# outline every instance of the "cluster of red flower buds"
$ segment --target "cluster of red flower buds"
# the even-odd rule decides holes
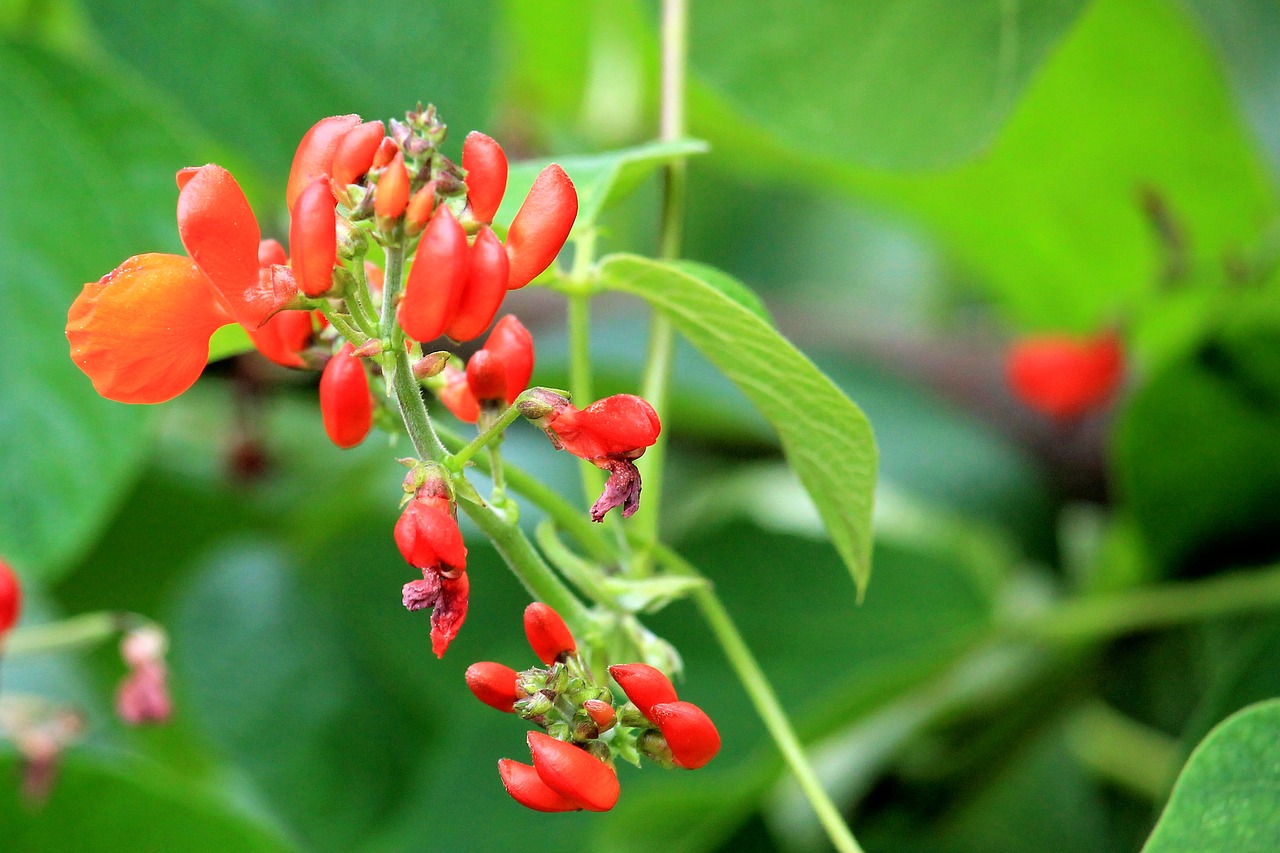
[[[1102,407],[1111,400],[1123,380],[1124,354],[1119,336],[1112,330],[1084,340],[1058,335],[1025,338],[1014,344],[1006,355],[1006,378],[1015,396],[1028,407],[1060,423],[1070,422]]]
[[[609,671],[629,701],[618,708],[610,688],[598,685],[578,655],[575,639],[560,615],[543,603],[533,603],[525,610],[524,625],[529,643],[544,666],[518,672],[497,662],[474,663],[466,672],[467,685],[480,701],[503,712],[513,713],[543,729],[527,733],[532,765],[509,759],[499,760],[499,773],[506,791],[520,804],[541,812],[606,811],[616,805],[620,789],[613,758],[620,757],[639,766],[641,755],[663,766],[696,769],[708,763],[720,749],[720,737],[710,718],[694,704],[680,701],[670,679],[655,667],[640,663],[610,666]]]
[[[188,256],[152,254],[134,256],[97,282],[86,284],[67,315],[72,358],[105,397],[124,402],[155,404],[182,393],[198,378],[208,357],[210,336],[221,326],[238,322],[264,356],[286,367],[322,370],[318,394],[323,425],[333,444],[346,449],[361,443],[379,419],[398,420],[401,412],[373,387],[379,381],[401,398],[394,379],[413,371],[413,391],[425,386],[457,417],[486,431],[504,429],[518,411],[543,429],[556,445],[608,471],[608,483],[590,514],[598,522],[615,506],[629,517],[639,505],[640,477],[634,462],[657,438],[661,426],[652,406],[637,397],[619,394],[577,410],[566,397],[543,389],[526,390],[535,364],[533,337],[514,315],[492,324],[507,291],[525,286],[553,263],[574,225],[579,201],[572,183],[560,166],[550,165],[539,174],[502,238],[492,224],[506,190],[509,164],[498,142],[476,131],[465,137],[460,167],[440,151],[447,130],[431,106],[385,124],[350,115],[322,118],[301,138],[284,193],[290,220],[288,251],[276,240],[263,240],[253,211],[232,174],[214,164],[178,171],[178,231]],[[464,622],[469,588],[451,472],[419,460],[408,460],[407,499],[394,536],[406,561],[423,574],[403,587],[403,603],[411,610],[432,609],[432,649],[440,656]],[[135,717],[160,717],[163,703],[147,699],[156,669],[138,666],[120,705]],[[460,343],[481,336],[493,324],[489,337],[465,364],[448,350],[425,352],[423,345],[441,338]],[[367,259],[373,242],[384,248],[385,269]]]
[[[524,286],[553,263],[577,216],[577,196],[571,181],[558,165],[548,166],[537,178],[502,242],[490,225],[505,192],[508,163],[498,143],[476,131],[464,143],[461,169],[438,150],[446,131],[431,108],[408,113],[404,122],[363,122],[355,114],[322,119],[307,132],[296,151],[286,191],[291,256],[274,240],[262,241],[257,220],[236,180],[218,165],[182,169],[177,173],[179,234],[190,257],[150,253],[133,257],[95,283],[87,284],[69,310],[67,330],[72,356],[103,396],[123,402],[155,404],[187,390],[204,368],[213,331],[235,321],[243,326],[264,356],[291,368],[326,366],[322,390],[326,428],[340,447],[358,443],[373,419],[364,358],[380,353],[381,340],[351,347],[315,310],[320,299],[354,320],[380,307],[382,270],[364,260],[369,235],[382,244],[409,247],[413,259],[394,316],[410,341],[427,342],[444,335],[459,343],[477,337],[489,327],[507,291]]]

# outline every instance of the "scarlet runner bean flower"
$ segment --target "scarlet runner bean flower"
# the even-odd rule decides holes
[[[227,171],[213,164],[179,173],[178,227],[190,258],[165,254],[147,254],[131,257],[96,283],[87,283],[69,310],[66,330],[73,360],[90,378],[101,396],[128,403],[160,403],[181,393],[197,380],[208,358],[209,340],[215,330],[234,321],[254,331],[293,297],[297,289],[286,269],[275,267],[263,274],[258,263],[259,232],[257,222],[238,184]]]
[[[4,560],[0,560],[0,650],[2,650],[3,637],[16,623],[21,611],[22,594],[18,579],[14,571]]]
[[[1081,340],[1055,335],[1027,338],[1013,345],[1006,356],[1006,373],[1009,384],[1015,395],[1030,408],[1060,422],[1068,422],[1104,405],[1113,397],[1123,377],[1124,357],[1120,339],[1112,330],[1090,339]]]
[[[577,192],[567,174],[557,164],[551,164],[539,174],[509,228],[506,245],[509,262],[508,289],[522,288],[552,264],[570,233],[578,210]]]
[[[472,215],[480,223],[490,223],[500,206],[505,191],[508,173],[507,159],[500,145],[493,139],[478,131],[472,131],[466,138],[463,145],[462,164],[465,171],[469,203]]]
[[[521,413],[546,433],[556,447],[589,461],[609,474],[604,491],[591,509],[591,519],[600,523],[611,508],[622,507],[623,518],[630,517],[638,509],[641,489],[640,474],[633,461],[656,441],[661,429],[660,420],[650,404],[640,397],[624,394],[605,398],[579,410],[564,397],[548,392],[521,403]]]
[[[395,538],[402,555],[409,564],[421,570],[423,578],[405,584],[402,591],[403,604],[410,612],[432,607],[431,630],[433,652],[441,657],[465,621],[469,596],[469,581],[465,573],[467,550],[454,515],[455,509],[447,479],[418,466],[406,477],[405,489],[411,496],[395,528]]]

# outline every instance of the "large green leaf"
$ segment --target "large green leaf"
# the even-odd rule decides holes
[[[11,202],[0,206],[0,295],[6,310],[4,357],[0,359],[0,534],[0,553],[26,571],[50,575],[68,564],[100,528],[138,468],[145,450],[147,410],[102,400],[70,360],[65,335],[66,309],[85,281],[96,280],[131,253],[176,247],[174,168],[190,161],[192,148],[152,104],[100,74],[76,67],[38,50],[0,41],[0,114],[6,118],[0,137],[0,182]]]
[[[263,798],[315,850],[350,850],[378,828],[382,816],[402,806],[418,751],[407,746],[430,734],[430,727],[420,716],[408,714],[361,666],[342,633],[333,629],[340,619],[335,609],[290,577],[279,552],[243,546],[218,551],[180,598],[173,624],[174,671],[180,698],[213,743],[252,781]],[[392,583],[387,615],[395,613],[397,588]]]
[[[260,3],[249,0],[171,4],[156,0],[105,0],[84,5],[107,48],[170,96],[171,107],[193,119],[269,179],[282,183],[301,135],[322,116],[355,112],[374,118],[398,117],[419,101],[436,103],[458,137],[487,120],[495,63],[492,20],[497,10],[490,2],[438,2],[409,8],[388,0],[372,2]]]
[[[691,94],[691,131],[712,142],[716,163],[744,172],[812,185],[890,206],[928,225],[976,276],[975,280],[1013,319],[1026,326],[1086,331],[1113,319],[1117,312],[1138,307],[1154,295],[1163,252],[1138,196],[1145,187],[1157,192],[1187,237],[1190,266],[1195,269],[1218,268],[1224,255],[1252,245],[1277,211],[1276,197],[1255,146],[1243,130],[1217,62],[1184,9],[1164,0],[1098,0],[1085,11],[1068,37],[1045,64],[988,153],[969,164],[933,173],[910,175],[876,173],[847,166],[804,147],[784,147],[713,94],[696,88]]]
[[[1083,0],[975,1],[960,4],[926,0],[881,0],[874,2],[824,0],[799,8],[781,2],[753,3],[748,17],[734,0],[706,0],[692,6],[690,18],[690,60],[693,72],[723,94],[733,107],[789,146],[836,160],[881,168],[934,167],[975,155],[992,140],[1040,65],[1086,4]]]
[[[1236,853],[1271,853],[1280,847],[1280,700],[1269,700],[1246,708],[1215,727],[1193,753],[1181,773],[1169,801],[1144,849],[1144,853],[1206,853],[1213,851]]]
[[[698,277],[691,269],[626,255],[614,255],[602,261],[598,277],[604,287],[638,296],[669,318],[675,327],[734,383],[776,428],[788,459],[816,504],[836,547],[852,573],[861,597],[870,575],[871,517],[878,454],[869,422],[860,410],[820,371],[765,320],[715,284]]]
[[[27,853],[61,853],[72,850],[96,853],[125,850],[152,853],[180,850],[195,853],[220,853],[231,850],[258,853],[295,850],[279,833],[256,822],[224,801],[144,762],[115,755],[91,756],[74,753],[60,767],[48,801],[36,809],[23,802],[13,781],[18,776],[18,763],[11,755],[0,754],[0,777],[6,781],[0,788],[0,815],[5,849]]]

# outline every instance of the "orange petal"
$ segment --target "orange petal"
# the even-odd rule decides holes
[[[259,228],[255,217],[241,189],[229,172],[217,165],[211,164],[200,168],[180,192],[177,217],[180,236],[189,254],[221,295],[235,320],[250,329],[256,329],[296,293],[296,287],[275,287],[285,279],[259,276]]]
[[[191,259],[162,253],[133,256],[95,283],[87,283],[69,310],[66,331],[71,347],[71,359],[90,377],[97,392],[106,398],[127,403],[159,403],[179,395],[195,382],[208,359],[210,337],[217,328],[232,322],[207,278]]]

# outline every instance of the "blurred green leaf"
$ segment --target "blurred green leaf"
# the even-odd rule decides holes
[[[1208,851],[1230,851],[1234,853],[1272,853],[1280,844],[1280,699],[1251,705],[1215,727],[1193,753],[1181,773],[1164,811],[1144,848],[1144,853],[1204,853]]]
[[[877,460],[875,441],[867,418],[819,369],[758,315],[715,286],[678,267],[633,256],[615,255],[601,261],[599,280],[608,289],[629,293],[645,300],[669,318],[677,329],[709,360],[728,376],[774,426],[789,460],[817,506],[834,543],[851,572],[861,598],[870,577],[871,515]]]
[[[741,5],[731,0],[704,0],[690,9],[690,49],[691,71],[724,96],[734,109],[790,147],[815,155],[877,168],[935,167],[976,155],[991,141],[1040,66],[1086,5],[1085,0],[1034,0],[1014,3],[992,0],[955,4],[926,0],[887,0],[875,3],[853,3],[835,0],[806,4],[802,11],[780,2],[754,5],[747,25]]]
[[[157,0],[104,0],[83,6],[109,50],[170,97],[170,108],[196,121],[273,184],[282,186],[297,144],[307,129],[323,116],[356,112],[371,118],[399,117],[419,101],[437,103],[445,120],[461,132],[488,122],[495,63],[493,20],[498,12],[492,2],[439,2],[408,8],[391,0],[357,3],[329,0],[313,3],[282,2],[265,4],[248,0],[170,4]]]
[[[1169,571],[1198,573],[1277,557],[1275,531],[1280,522],[1280,358],[1280,326],[1252,314],[1226,328],[1211,333],[1195,351],[1171,362],[1141,385],[1124,409],[1115,437],[1115,462],[1124,496],[1152,556]]]
[[[409,713],[361,668],[350,645],[332,627],[338,619],[334,609],[288,575],[277,553],[252,547],[230,547],[214,555],[180,596],[173,622],[174,677],[181,687],[179,697],[210,738],[249,777],[272,808],[315,850],[350,850],[378,829],[383,816],[403,806],[417,753],[404,745],[429,734],[431,727],[422,717]]]
[[[773,141],[708,91],[691,91],[691,130],[712,143],[716,163],[742,173],[769,176],[875,201],[916,218],[934,230],[1008,316],[1024,326],[1085,332],[1153,298],[1165,254],[1138,194],[1148,188],[1166,206],[1185,239],[1192,269],[1219,268],[1223,257],[1253,245],[1278,212],[1276,197],[1253,141],[1244,133],[1217,63],[1185,9],[1163,0],[1101,0],[1090,5],[1038,74],[989,152],[970,164],[938,172],[906,175],[862,171]]]
[[[95,853],[129,850],[138,853],[163,853],[179,850],[189,853],[240,851],[251,853],[297,850],[276,831],[253,820],[224,801],[142,761],[115,754],[89,755],[74,752],[61,763],[48,802],[35,809],[22,802],[15,782],[20,769],[14,756],[0,754],[0,823],[4,828],[4,849],[26,853],[64,853],[71,850]]]
[[[64,569],[101,528],[139,468],[147,445],[148,409],[102,400],[70,359],[65,334],[66,310],[84,282],[97,280],[131,253],[175,247],[173,164],[189,159],[190,143],[151,102],[97,72],[76,67],[39,50],[0,40],[0,114],[6,117],[0,140],[0,180],[13,202],[0,207],[0,295],[6,307],[5,355],[0,362],[0,552],[23,571],[49,576]]]
[[[572,179],[578,194],[579,212],[573,228],[579,233],[592,228],[603,211],[632,192],[657,169],[670,161],[708,152],[707,143],[694,139],[684,139],[670,142],[652,142],[634,147],[595,155],[566,157],[517,162],[510,167],[507,188],[502,205],[494,220],[508,224],[519,209],[538,174],[550,163],[558,163]]]

